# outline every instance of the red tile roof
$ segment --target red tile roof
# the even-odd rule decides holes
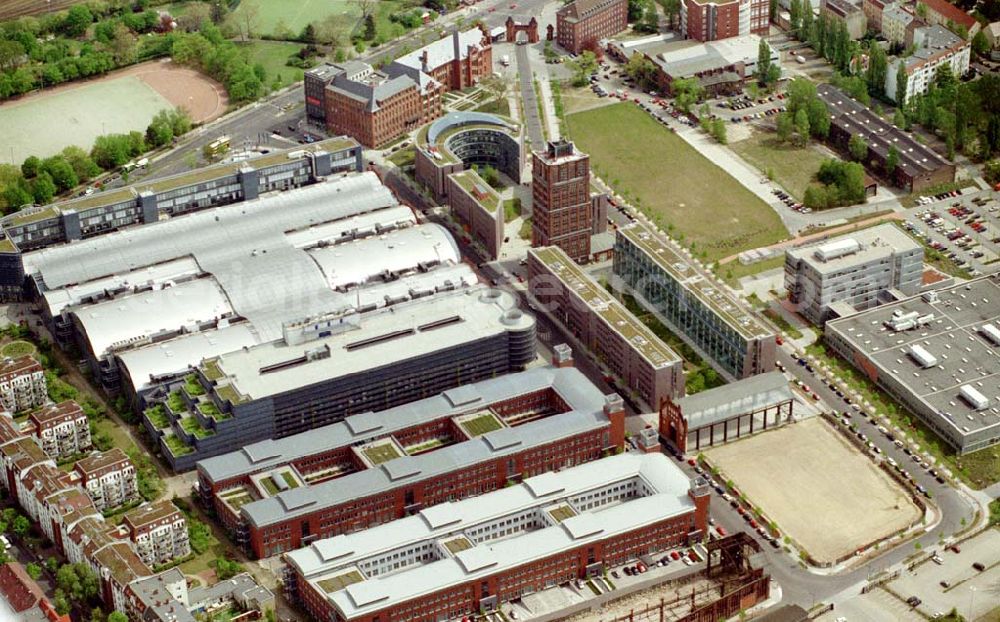
[[[23,566],[17,562],[8,562],[0,566],[0,589],[6,601],[13,607],[16,612],[21,612],[35,606],[39,601],[44,599],[44,594],[39,586],[26,572]]]
[[[963,25],[970,30],[976,22],[975,18],[945,0],[922,0],[929,10],[939,14],[946,20],[950,20],[958,25]]]

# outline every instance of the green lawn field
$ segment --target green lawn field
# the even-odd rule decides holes
[[[769,245],[788,237],[788,232],[772,209],[728,174],[633,104],[621,103],[572,114],[566,117],[569,136],[582,151],[590,154],[593,169],[622,194],[627,192],[632,201],[652,215],[665,230],[671,224],[673,236],[683,235],[683,244],[695,247],[693,251],[711,261],[748,249]]]
[[[730,143],[730,148],[747,162],[759,170],[764,176],[771,170],[775,181],[794,197],[801,200],[823,161],[829,159],[824,154],[809,146],[799,147],[779,143],[776,133],[755,131],[748,139]]]
[[[294,67],[290,67],[285,64],[290,55],[294,54],[302,48],[302,44],[288,42],[255,40],[240,46],[248,50],[250,61],[254,64],[260,63],[265,68],[267,77],[266,82],[270,87],[276,76],[280,77],[280,86],[283,87],[295,82],[302,80],[302,70]]]
[[[239,17],[250,6],[257,8],[256,32],[274,35],[282,24],[297,36],[308,23],[324,20],[328,15],[339,15],[349,20],[352,28],[360,13],[357,4],[346,0],[242,0],[234,13]]]
[[[103,133],[126,133],[132,130],[144,131],[155,114],[161,110],[174,108],[169,102],[135,75],[105,81],[93,82],[77,87],[65,88],[0,105],[0,134],[4,147],[2,156],[5,160],[13,154],[14,162],[20,162],[30,155],[45,157],[55,154],[71,144],[89,150],[97,136]]]

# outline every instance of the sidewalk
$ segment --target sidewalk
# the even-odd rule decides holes
[[[550,78],[547,71],[538,75],[539,95],[542,101],[545,118],[545,123],[548,129],[549,140],[556,141],[561,138],[561,130],[558,117],[556,113],[550,83]]]

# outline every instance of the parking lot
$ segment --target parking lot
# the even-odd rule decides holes
[[[968,620],[977,620],[996,608],[998,600],[998,584],[1000,580],[1000,531],[991,529],[958,545],[958,552],[940,547],[927,552],[937,559],[920,564],[914,571],[904,571],[901,576],[888,584],[889,589],[904,599],[917,598],[920,602],[915,609],[928,617],[946,613],[955,607]],[[972,564],[980,564],[985,570],[979,571]]]
[[[957,265],[970,271],[972,276],[1000,271],[1000,202],[988,191],[967,192],[955,191],[955,195],[947,196],[939,195],[930,203],[925,202],[907,212],[907,220],[902,224],[912,234],[926,241],[928,245],[952,259]]]

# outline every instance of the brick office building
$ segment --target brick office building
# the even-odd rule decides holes
[[[191,553],[186,520],[184,516],[174,504],[166,499],[145,504],[126,513],[123,518],[122,525],[140,558],[151,567],[185,557]]]
[[[30,414],[29,420],[34,426],[33,434],[45,453],[54,459],[70,456],[88,450],[92,444],[88,418],[79,405],[73,401],[65,401],[58,404],[51,404]]]
[[[528,250],[528,278],[532,296],[575,336],[630,389],[636,392],[654,410],[663,399],[684,396],[683,359],[557,247]]]
[[[73,471],[80,476],[80,482],[94,501],[96,507],[103,511],[131,501],[138,497],[136,468],[121,449],[113,448],[107,452],[94,454],[77,462]]]
[[[545,367],[460,387],[430,398],[380,412],[353,415],[342,422],[305,434],[258,443],[233,453],[199,462],[199,487],[203,501],[213,506],[221,522],[259,558],[289,551],[313,540],[365,528],[404,516],[423,507],[500,488],[521,478],[597,459],[624,446],[624,408],[618,395],[605,396],[573,367]],[[562,348],[558,365],[571,363]]]
[[[557,11],[556,34],[556,42],[565,49],[577,55],[587,46],[626,30],[628,26],[628,0],[576,0],[563,6]]]
[[[689,480],[672,461],[661,453],[620,455],[557,472],[526,479],[523,483],[477,498],[424,508],[414,515],[363,531],[320,541],[284,556],[289,568],[288,589],[314,619],[350,621],[455,619],[485,611],[494,611],[510,600],[573,580],[600,576],[612,566],[700,539],[707,530],[710,492],[703,480]]]
[[[7,359],[0,363],[0,404],[6,410],[12,413],[16,413],[38,407],[45,403],[47,399],[47,386],[43,369],[40,363],[31,356],[27,355],[12,359]]]
[[[545,152],[533,152],[532,179],[532,247],[557,246],[577,262],[587,261],[590,256],[590,244],[593,227],[590,194],[590,165],[589,156],[576,150],[572,142],[562,140],[549,143]]]
[[[681,0],[681,32],[687,38],[703,42],[719,40],[752,34],[766,36],[769,31],[769,3],[765,0]]]
[[[352,136],[367,148],[377,147],[442,115],[442,93],[474,86],[483,76],[492,73],[492,45],[489,33],[477,27],[464,32],[456,32],[395,60],[382,70],[375,70],[369,65],[356,61],[336,65],[327,64],[307,72],[304,89],[308,114],[314,121],[325,124],[330,133]]]

